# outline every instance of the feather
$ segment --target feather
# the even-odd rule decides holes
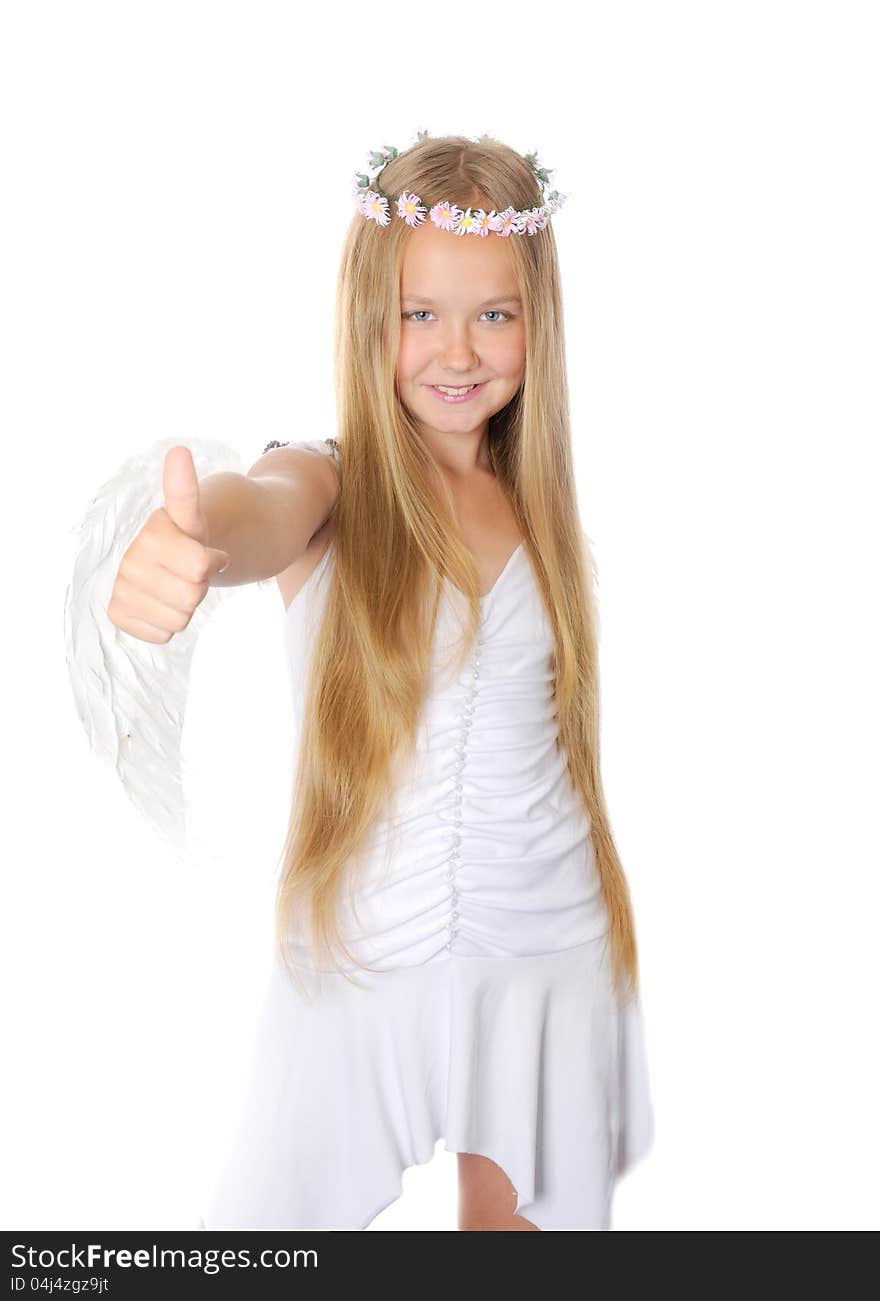
[[[173,850],[184,856],[189,848],[181,753],[181,742],[192,657],[201,628],[210,620],[225,596],[239,588],[211,587],[186,627],[164,644],[150,643],[123,632],[110,621],[107,611],[121,558],[152,512],[163,504],[162,477],[165,453],[182,441],[165,438],[125,461],[97,492],[80,523],[72,578],[65,595],[64,628],[67,664],[77,710],[93,753],[115,770],[131,802]],[[219,441],[188,438],[184,444],[190,449],[198,478],[220,471],[244,472],[238,452]]]

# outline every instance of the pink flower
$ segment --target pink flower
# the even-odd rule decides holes
[[[429,214],[431,219],[437,227],[447,231],[455,231],[462,214],[461,209],[447,201],[440,201],[432,207]]]
[[[494,210],[488,214],[483,209],[475,209],[473,215],[474,224],[471,233],[484,237],[488,235],[493,228],[492,223],[493,219],[496,215]]]
[[[531,208],[524,211],[521,229],[525,231],[527,234],[532,235],[539,229],[538,220],[539,209],[535,208]]]
[[[382,227],[388,226],[390,219],[388,200],[374,192],[368,191],[362,196],[361,207],[363,215],[374,220]]]
[[[518,233],[519,227],[519,219],[517,211],[511,206],[507,206],[509,207],[497,214],[494,221],[493,228],[497,234],[505,237],[513,233]]]
[[[427,210],[420,202],[419,196],[403,191],[397,201],[397,214],[406,221],[410,226],[414,227],[424,221]]]

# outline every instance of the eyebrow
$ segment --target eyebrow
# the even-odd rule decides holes
[[[521,299],[516,295],[510,295],[491,298],[478,305],[481,307],[485,307],[501,303],[515,303],[521,305]],[[403,294],[402,298],[404,301],[429,305],[433,305],[433,301],[431,298],[413,294]]]

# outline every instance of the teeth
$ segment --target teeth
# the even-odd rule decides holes
[[[457,396],[470,391],[473,388],[477,385],[472,385],[456,389],[438,385],[434,387],[447,394]]]

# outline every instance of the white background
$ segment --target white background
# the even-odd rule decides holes
[[[162,438],[215,437],[253,463],[267,441],[332,435],[331,321],[339,248],[351,212],[350,181],[372,147],[411,144],[417,130],[494,134],[522,152],[537,148],[569,201],[553,222],[561,254],[580,506],[600,571],[603,778],[636,909],[656,1121],[654,1151],[616,1190],[615,1229],[878,1228],[878,630],[877,623],[878,261],[878,6],[854,3],[606,3],[442,7],[395,3],[342,9],[259,3],[30,3],[6,3],[0,33],[4,689],[2,1207],[4,1229],[191,1228],[198,1217],[197,1166],[258,992],[271,883],[287,814],[289,714],[276,585],[236,589],[200,642],[187,725],[199,787],[192,801],[216,855],[181,868],[131,806],[113,772],[95,761],[76,713],[65,664],[62,612],[79,522],[94,492],[129,456]],[[438,1145],[435,1161],[406,1173],[403,1196],[372,1228],[454,1228],[455,1158]]]

